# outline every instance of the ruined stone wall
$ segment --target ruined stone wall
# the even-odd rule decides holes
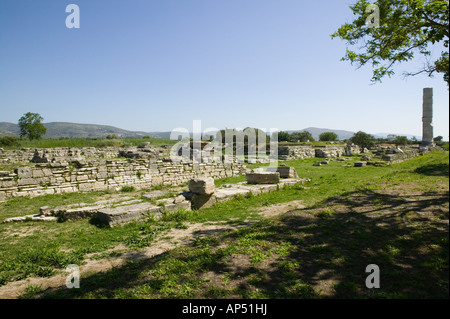
[[[397,152],[388,152],[383,155],[382,156],[382,160],[387,161],[393,164],[399,163],[412,158],[416,157],[420,155],[420,153],[419,149],[407,149],[409,150],[404,150]]]
[[[130,185],[138,189],[161,185],[179,185],[187,182],[192,178],[203,176],[217,179],[245,174],[246,167],[238,163],[174,163],[169,160],[155,159],[130,159],[124,160],[117,159],[111,160],[60,162],[34,164],[30,167],[18,167],[13,173],[8,171],[0,171],[0,200],[17,196],[33,196],[95,190],[118,190],[123,186]]]
[[[169,154],[169,147],[165,146],[161,146],[157,147],[127,147],[123,148],[111,147],[103,147],[99,148],[91,147],[75,148],[71,147],[49,148],[38,149],[32,148],[23,148],[19,150],[5,150],[0,147],[0,163],[24,163],[29,162],[42,163],[68,161],[82,159],[88,159],[95,160],[115,158],[119,157],[138,158],[157,157],[167,155]]]
[[[322,158],[339,157],[343,155],[359,154],[360,150],[358,146],[336,145],[317,146],[299,145],[295,145],[291,146],[278,146],[278,158],[281,160],[294,160],[299,159],[312,158],[317,157]]]

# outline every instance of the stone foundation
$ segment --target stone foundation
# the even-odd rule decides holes
[[[238,163],[173,163],[169,160],[136,159],[120,160],[85,161],[78,160],[71,162],[59,162],[32,164],[28,167],[19,167],[14,172],[2,171],[0,175],[0,200],[18,196],[28,196],[32,197],[41,195],[88,191],[120,190],[122,186],[132,186],[138,189],[162,185],[167,186],[174,186],[186,183],[192,178],[203,177],[210,177],[215,179],[243,175],[246,171],[245,165]]]
[[[344,155],[360,154],[360,149],[358,146],[340,145],[313,146],[304,145],[294,145],[290,146],[278,146],[278,160],[291,160],[311,158],[337,158]]]

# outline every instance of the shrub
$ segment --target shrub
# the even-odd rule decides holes
[[[336,133],[332,132],[324,132],[319,135],[319,140],[322,141],[337,141],[338,139],[338,137]]]
[[[121,192],[134,192],[135,190],[134,186],[124,186],[121,188]]]
[[[7,147],[18,146],[20,145],[20,141],[18,137],[10,136],[6,136],[4,137],[0,137],[0,146],[3,147]]]

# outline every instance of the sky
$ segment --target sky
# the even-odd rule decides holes
[[[404,78],[402,72],[417,70],[425,62],[423,58],[396,67],[396,75],[377,84],[371,83],[372,71],[370,66],[358,69],[347,62],[340,61],[346,51],[346,42],[329,37],[343,24],[354,20],[349,6],[357,0],[321,0],[311,1],[289,0],[75,0],[0,0],[0,122],[16,122],[26,112],[40,113],[45,122],[68,122],[110,125],[129,130],[146,132],[165,131],[182,128],[192,131],[194,121],[201,121],[201,128],[236,128],[255,127],[263,129],[294,130],[314,127],[380,133],[422,135],[422,89],[432,86],[434,94],[434,135],[449,139],[449,91],[440,74],[431,79],[426,75]],[[80,28],[66,28],[66,6],[73,3],[80,8]]]

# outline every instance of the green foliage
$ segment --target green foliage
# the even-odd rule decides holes
[[[0,138],[0,143],[6,140],[4,147],[11,149],[30,148],[45,148],[68,147],[79,147],[77,148],[86,147],[122,147],[137,146],[142,143],[143,139],[139,138],[120,138],[116,139],[98,138],[70,138],[66,137],[52,138],[44,138],[32,140],[20,140],[14,137],[10,137],[6,138]],[[176,143],[176,141],[160,138],[151,138],[143,140],[149,142],[153,145],[172,145]]]
[[[358,131],[358,132],[354,134],[354,136],[350,138],[350,141],[355,144],[361,147],[362,149],[367,148],[374,145],[374,137],[364,132],[360,131]]]
[[[20,137],[27,137],[30,141],[36,139],[40,139],[46,132],[45,126],[41,123],[43,119],[38,113],[34,113],[28,112],[21,117],[18,122],[20,130]]]
[[[395,141],[394,139],[394,143],[398,146],[396,147],[400,146],[403,146],[408,144],[408,140],[406,136],[396,136]]]
[[[309,131],[303,131],[301,132],[295,132],[291,134],[291,140],[299,141],[302,142],[311,142],[315,141],[315,140],[312,135]]]
[[[123,192],[133,192],[135,191],[135,187],[133,186],[122,186],[120,191]]]
[[[322,141],[337,141],[338,139],[338,137],[336,133],[332,132],[324,132],[319,135],[319,140]]]
[[[281,132],[277,132],[278,138],[278,142],[282,142],[284,141],[289,142],[291,139],[291,137],[289,133],[288,132],[280,131]]]
[[[371,62],[373,70],[372,82],[381,82],[382,78],[386,76],[391,77],[394,73],[393,68],[396,63],[406,62],[413,59],[417,53],[429,59],[434,45],[443,44],[447,51],[442,50],[441,55],[437,60],[431,61],[420,70],[404,75],[415,75],[426,72],[431,77],[435,72],[444,74],[444,79],[449,85],[449,55],[448,51],[449,41],[449,0],[378,0],[373,3],[379,7],[379,26],[372,26],[366,25],[366,21],[372,17],[373,10],[366,10],[371,3],[367,0],[359,0],[350,7],[355,17],[353,22],[344,24],[330,37],[339,38],[346,41],[348,45],[357,47],[360,51],[356,52],[348,48],[342,60],[356,63],[359,68]]]
[[[0,137],[0,147],[11,147],[18,146],[20,145],[20,141],[17,137],[11,136],[6,136],[4,137]]]
[[[315,214],[317,217],[322,218],[328,218],[332,216],[335,212],[329,209],[325,209],[325,210],[319,212]]]

